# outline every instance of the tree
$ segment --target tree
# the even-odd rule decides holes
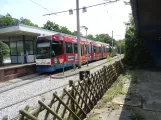
[[[130,1],[124,1],[125,6],[126,5],[130,5]]]
[[[77,31],[74,31],[73,34],[75,36],[77,36]],[[80,31],[80,36],[84,36],[83,35]]]
[[[111,46],[112,44],[112,38],[107,34],[96,34],[95,39],[97,41],[98,41],[110,44]]]
[[[38,27],[39,26],[33,23],[28,19],[21,17],[20,20],[14,18],[13,19],[11,15],[7,13],[6,16],[2,16],[0,19],[0,27],[12,25],[16,25],[20,23],[27,25],[32,26]]]
[[[9,50],[10,52],[8,45],[0,41],[0,65],[4,64],[3,63],[3,61],[5,56],[9,55]]]
[[[2,16],[0,19],[0,27],[12,25],[18,24],[19,22],[19,20],[17,19],[12,18],[12,16],[11,15],[7,13],[6,16]]]
[[[127,65],[135,67],[136,66],[141,67],[150,63],[150,57],[146,47],[144,39],[140,38],[137,34],[136,28],[134,22],[133,18],[131,15],[129,20],[128,24],[129,23],[126,27],[125,40],[125,61],[127,64]]]
[[[19,22],[26,25],[38,27],[38,25],[33,23],[28,19],[21,17],[19,21],[21,21]]]
[[[115,46],[119,49],[117,49],[118,51],[116,52],[120,53],[120,48],[121,50],[121,54],[124,54],[125,52],[125,40],[120,40],[116,41],[116,42]]]
[[[74,35],[73,32],[71,32],[68,28],[64,26],[60,26],[60,31],[59,32],[71,35]]]
[[[60,26],[57,24],[48,20],[46,24],[44,24],[42,28],[49,30],[56,31],[56,32],[60,32]]]
[[[87,39],[94,40],[95,40],[94,36],[92,34],[88,34],[90,35],[87,35]]]
[[[125,52],[125,41],[123,40],[120,41],[121,49],[121,54],[124,54]]]

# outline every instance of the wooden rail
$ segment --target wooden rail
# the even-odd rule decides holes
[[[46,103],[42,101],[38,101],[39,105],[40,106],[36,109],[30,112],[26,110],[20,110],[21,117],[17,119],[22,120],[27,120],[25,119],[35,120],[47,120],[51,119],[56,120],[80,120],[84,119],[102,97],[104,94],[123,71],[124,70],[121,61],[118,61],[113,64],[108,66],[105,66],[101,69],[93,74],[92,74],[86,78],[75,83],[71,80],[69,82],[69,87],[63,90],[62,95],[60,95],[60,96],[55,93],[53,93],[53,97],[49,104]]]

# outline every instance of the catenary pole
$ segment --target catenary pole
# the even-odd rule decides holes
[[[89,57],[88,52],[89,52],[88,49],[89,51],[88,45],[87,43],[86,47],[87,53],[87,58],[86,56],[87,62],[87,67],[88,65],[88,55]],[[87,27],[85,28],[86,32],[86,44],[87,42],[87,32],[88,28]]]
[[[113,30],[112,32],[112,56],[113,54]]]
[[[79,14],[79,0],[76,0],[76,9],[77,13],[76,11],[77,23],[77,40],[78,54],[78,68],[81,68],[81,52],[80,39],[80,27]]]

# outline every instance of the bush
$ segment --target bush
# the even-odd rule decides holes
[[[10,51],[8,45],[0,41],[0,65],[4,64],[3,63],[4,57],[8,56]]]
[[[129,26],[127,26],[125,37],[125,62],[128,66],[133,67],[141,67],[150,66],[151,59],[149,55],[149,53],[146,47],[146,45],[144,39],[143,39],[137,35],[137,33],[135,25],[133,21],[133,18],[131,18],[131,23],[130,21],[131,25]]]

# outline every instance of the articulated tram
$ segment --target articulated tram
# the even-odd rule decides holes
[[[46,36],[40,36],[37,38],[36,47],[36,53],[37,51],[36,60],[36,71],[39,72],[52,72],[56,70],[64,67],[68,67],[73,66],[73,64],[77,65],[78,63],[77,53],[78,51],[77,44],[77,40],[75,36],[70,36],[63,34],[52,34],[54,35]],[[87,61],[94,61],[102,59],[107,57],[108,54],[109,44],[94,41],[86,39],[87,38],[81,38],[80,44],[81,46],[81,60],[82,64],[86,64]]]

